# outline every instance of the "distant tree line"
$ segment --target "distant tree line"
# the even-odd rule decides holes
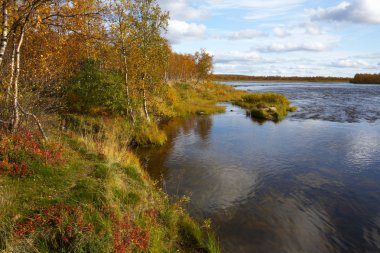
[[[351,82],[353,83],[362,84],[380,84],[380,74],[356,74],[354,78]]]
[[[166,78],[169,80],[180,81],[194,81],[199,82],[208,80],[213,70],[213,57],[202,48],[201,51],[194,54],[180,54],[173,52],[170,54],[168,64],[167,70],[167,74]]]
[[[350,78],[330,77],[317,76],[313,77],[299,77],[295,76],[291,77],[275,76],[257,76],[235,75],[222,75],[216,74],[212,76],[213,80],[218,81],[284,81],[295,82],[299,81],[306,82],[349,82],[353,79]]]

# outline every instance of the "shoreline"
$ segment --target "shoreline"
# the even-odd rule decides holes
[[[77,252],[89,248],[97,248],[105,252],[111,252],[120,246],[142,251],[162,252],[168,249],[175,251],[220,253],[220,249],[214,233],[207,221],[195,221],[185,210],[186,198],[170,201],[169,196],[160,189],[145,171],[141,161],[135,154],[132,145],[156,147],[164,145],[168,137],[159,129],[157,121],[148,122],[142,121],[135,125],[125,116],[82,115],[74,114],[65,116],[54,114],[52,123],[45,125],[50,134],[50,140],[44,143],[38,134],[29,132],[12,134],[4,134],[0,136],[0,158],[7,157],[12,164],[2,161],[0,168],[0,178],[2,182],[0,204],[1,227],[4,233],[0,235],[0,242],[4,242],[4,249],[16,248],[20,252],[28,251],[30,245],[41,250],[55,251],[66,247],[75,248]],[[176,117],[183,118],[193,115],[208,115],[226,112],[224,107],[217,103],[230,102],[228,103],[246,102],[247,110],[255,110],[257,102],[265,102],[263,98],[258,101],[246,101],[253,93],[238,90],[231,86],[212,83],[195,84],[191,83],[179,83],[169,87],[171,97],[161,105],[164,113],[160,114],[163,119],[171,120]],[[123,229],[123,224],[128,224],[141,235],[130,242],[119,241],[120,236],[133,236]],[[269,104],[259,109],[274,115],[281,112]],[[55,124],[60,117],[65,123],[60,131]],[[268,120],[281,119],[281,113],[277,119],[273,116],[264,116]],[[78,226],[78,231],[72,234],[71,229]],[[20,158],[23,170],[18,171]],[[51,219],[59,219],[58,223],[52,223]],[[68,239],[70,244],[64,244]]]

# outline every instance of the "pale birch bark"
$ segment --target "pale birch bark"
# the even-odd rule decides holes
[[[144,74],[142,85],[143,99],[143,108],[145,116],[148,122],[150,122],[150,118],[148,110],[147,101],[146,89],[145,84],[146,74]]]
[[[150,122],[150,117],[148,111],[147,102],[146,91],[144,86],[143,91],[143,96],[144,112],[145,116],[148,122]]]
[[[15,74],[13,84],[13,123],[12,130],[13,132],[17,131],[17,129],[19,125],[20,118],[19,105],[18,99],[19,81],[20,71],[21,47],[23,43],[24,39],[25,32],[24,27],[21,28],[20,37],[17,45],[15,55],[16,53],[16,60],[15,65],[16,69],[15,70]]]
[[[12,97],[11,91],[14,78],[15,66],[15,60],[16,48],[16,44],[15,35],[14,37],[12,47],[11,65],[10,68],[11,68],[10,75],[10,79],[7,87],[6,102],[7,107],[9,102],[11,95]]]
[[[121,51],[123,59],[123,63],[124,79],[126,89],[127,105],[127,109],[130,116],[134,125],[135,121],[133,110],[131,103],[131,98],[129,90],[128,75],[128,63],[127,52],[126,39],[125,28],[122,26],[124,22],[122,18],[124,14],[122,9],[119,9],[119,20],[118,18],[120,36],[121,44]]]
[[[32,117],[33,119],[36,123],[45,141],[49,140],[48,139],[40,121],[36,115],[27,111],[21,107],[18,96],[19,86],[19,80],[21,68],[20,66],[21,54],[21,48],[24,42],[25,30],[23,26],[21,29],[19,41],[18,40],[17,46],[14,53],[15,57],[15,62],[13,66],[14,74],[15,75],[10,77],[13,81],[13,106],[14,114],[12,123],[12,130],[13,132],[17,131],[19,125],[20,119],[20,111],[26,116]]]
[[[133,110],[131,103],[131,98],[129,90],[128,75],[128,66],[126,53],[124,48],[123,50],[125,52],[123,53],[124,63],[124,79],[126,88],[127,104],[128,111],[131,117],[133,125],[135,122],[135,120]]]
[[[1,67],[2,63],[6,48],[8,40],[8,32],[9,28],[8,21],[8,12],[7,1],[4,0],[3,4],[2,5],[2,14],[3,18],[2,23],[2,30],[0,46],[0,65]]]

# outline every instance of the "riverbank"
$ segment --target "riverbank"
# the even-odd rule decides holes
[[[133,153],[129,150],[120,146],[117,135],[118,131],[110,124],[110,129],[102,140],[97,139],[90,135],[79,135],[73,132],[60,133],[53,136],[47,144],[40,142],[38,137],[31,133],[21,133],[9,136],[2,136],[1,146],[2,164],[1,162],[0,215],[1,220],[0,248],[6,252],[165,252],[169,251],[196,252],[219,252],[213,233],[206,224],[199,224],[189,217],[183,206],[186,201],[181,199],[174,203],[170,202],[168,196],[156,188]]]
[[[49,141],[45,143],[35,132],[20,132],[16,134],[1,133],[0,156],[1,160],[0,169],[0,249],[7,252],[55,252],[59,251],[76,252],[124,252],[128,250],[138,252],[170,252],[178,250],[184,252],[219,252],[217,241],[213,235],[209,223],[199,224],[191,218],[183,208],[186,198],[171,203],[166,194],[156,188],[129,147],[135,145],[162,145],[167,139],[154,122],[140,122],[133,124],[128,119],[101,116],[77,115],[64,115],[65,131],[57,131],[58,126],[53,123],[45,126],[49,133]],[[179,84],[169,86],[167,102],[162,103],[157,118],[203,114],[222,112],[223,108],[215,105],[216,102],[236,99],[244,93],[227,86],[208,84],[196,86],[189,84]],[[50,115],[54,122],[58,121],[59,115]]]
[[[189,216],[184,208],[188,198],[179,199],[173,203],[165,193],[158,189],[146,173],[138,158],[133,153],[131,147],[142,146],[163,145],[167,138],[157,125],[157,121],[148,122],[142,121],[133,123],[127,118],[119,117],[80,115],[49,115],[57,123],[60,116],[63,122],[60,127],[55,123],[48,124],[49,141],[43,142],[37,133],[21,131],[15,134],[1,134],[0,151],[0,229],[0,249],[6,252],[55,252],[59,251],[72,252],[123,252],[127,251],[142,252],[219,252],[219,246],[208,221],[198,223]],[[210,84],[171,84],[168,88],[166,101],[162,102],[154,117],[159,120],[196,114],[204,115],[224,112],[224,108],[215,104],[219,102],[240,101],[248,92],[236,90],[228,85]]]

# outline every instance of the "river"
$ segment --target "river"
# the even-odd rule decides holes
[[[367,85],[318,83],[229,83],[237,88],[257,92],[276,92],[286,95],[299,110],[280,123],[266,122],[257,122],[246,116],[245,110],[225,103],[226,113],[212,116],[196,116],[185,119],[176,119],[164,126],[170,138],[165,147],[139,151],[140,155],[152,177],[160,182],[164,190],[171,196],[190,196],[189,213],[200,219],[210,218],[221,244],[222,252],[233,253],[245,252],[250,253],[326,253],[339,252],[376,253],[380,251],[380,86]]]

